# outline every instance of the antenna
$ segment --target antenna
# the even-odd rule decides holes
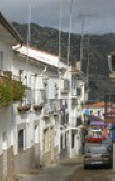
[[[27,45],[29,48],[31,41],[31,4],[29,4],[29,8],[28,6],[29,10],[28,22],[28,26],[27,37]]]
[[[87,16],[88,17],[94,17],[94,14],[84,14],[80,13],[79,16],[81,19],[81,33],[80,46],[80,69],[82,72],[82,67],[84,52],[84,31],[85,33],[84,29]]]
[[[71,32],[72,20],[73,6],[73,4],[74,0],[70,0],[70,9],[69,16],[70,14],[69,23],[69,34],[68,41],[67,54],[67,65],[69,66],[70,52],[71,36]]]
[[[59,14],[60,12],[59,17],[59,59],[61,62],[61,36],[62,22],[62,0],[60,0],[60,10]]]
[[[28,9],[28,17],[27,30],[27,58],[26,60],[25,71],[27,68],[29,57],[29,49],[31,41],[31,5],[29,2]]]
[[[89,65],[90,61],[89,51],[90,47],[90,39],[88,34],[88,58],[87,71],[87,79],[89,82],[89,67],[90,63]]]

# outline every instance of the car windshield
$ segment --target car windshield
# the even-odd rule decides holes
[[[107,151],[106,147],[100,147],[102,146],[98,147],[90,147],[87,149],[87,153],[91,153],[98,154],[106,153]]]

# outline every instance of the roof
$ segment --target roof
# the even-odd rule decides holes
[[[22,43],[23,41],[21,36],[15,29],[7,20],[2,14],[0,11],[0,22],[2,26],[6,29],[7,29],[7,30],[18,42]]]
[[[98,102],[94,104],[91,106],[98,108],[100,108],[104,107],[104,102]]]
[[[88,109],[89,107],[89,109],[92,108],[103,108],[104,106],[104,102],[103,101],[101,102],[94,103],[90,104],[92,103],[85,105],[85,109],[86,107]]]
[[[14,50],[24,56],[28,56],[30,58],[42,63],[52,66],[56,67],[65,68],[66,70],[67,66],[62,62],[60,62],[59,57],[59,56],[49,54],[49,53],[38,50],[31,47],[27,48],[27,46],[23,45],[21,47],[18,45],[12,48],[14,49]]]

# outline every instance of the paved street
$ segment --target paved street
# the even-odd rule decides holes
[[[78,168],[82,166],[82,159],[83,158],[79,157],[78,158],[70,160],[63,161],[57,166],[55,166],[51,168],[46,168],[39,170],[41,171],[35,172],[32,174],[26,174],[18,175],[18,181],[55,181],[53,180],[58,181],[66,181],[68,177],[74,173]]]
[[[61,162],[59,165],[51,168],[45,168],[30,174],[28,174],[18,175],[18,181],[115,181],[115,172],[112,171],[112,169],[104,168],[96,168],[96,167],[85,170],[83,168],[83,163],[81,158],[76,158],[78,159],[74,159]]]
[[[115,181],[115,173],[112,172],[112,169],[102,168],[95,168],[84,170],[83,167],[81,167],[77,169],[76,170],[67,180],[68,181]]]

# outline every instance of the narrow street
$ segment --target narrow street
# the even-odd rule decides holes
[[[50,168],[45,168],[40,171],[29,174],[18,175],[18,181],[54,181],[114,181],[115,179],[115,172],[112,171],[112,169],[110,169],[102,167],[96,167],[90,168],[85,170],[83,167],[83,162],[81,159],[77,158],[77,159],[68,160],[59,164],[58,166]]]
[[[17,179],[15,180],[20,181],[64,181],[68,180],[69,176],[71,175],[81,167],[82,167],[82,157],[78,157],[74,159],[69,159],[64,161],[60,161],[60,162],[57,166],[53,166],[48,168],[41,168],[41,169],[37,171],[37,170],[30,171],[30,173],[20,174],[22,175],[17,175]]]
[[[74,173],[74,174],[70,176],[67,180],[68,181],[114,181],[115,179],[115,173],[113,174],[111,169],[96,168],[84,170],[83,167],[81,167],[77,169]]]

